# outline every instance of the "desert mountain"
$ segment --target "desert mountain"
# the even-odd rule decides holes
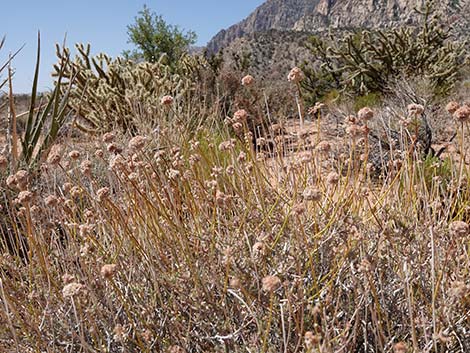
[[[279,30],[288,31],[294,29],[296,23],[309,14],[314,12],[321,0],[269,0],[254,10],[247,18],[225,30],[221,30],[207,45],[207,49],[213,53],[228,45],[233,41],[248,34],[252,34],[256,32],[262,32],[270,30]]]
[[[265,32],[270,30],[283,31],[319,32],[331,29],[374,28],[384,28],[402,24],[412,25],[418,21],[419,15],[414,8],[420,8],[425,4],[426,0],[268,0],[257,8],[246,18],[240,22],[228,28],[221,31],[211,39],[207,46],[209,52],[214,53],[230,45],[234,40],[260,32]],[[470,0],[438,0],[436,4],[446,20],[453,23],[461,32],[469,31],[470,17]]]

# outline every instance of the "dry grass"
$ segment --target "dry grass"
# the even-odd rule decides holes
[[[242,118],[239,138],[234,140],[231,128],[201,128],[190,133],[177,122],[143,138],[109,135],[77,141],[72,149],[57,145],[37,178],[2,174],[1,185],[4,204],[1,233],[4,251],[0,258],[0,351],[11,352],[338,352],[437,352],[470,350],[470,301],[469,166],[464,162],[469,133],[467,124],[455,125],[460,135],[455,143],[458,159],[423,159],[413,147],[408,129],[402,129],[403,158],[382,178],[371,175],[361,155],[369,153],[367,134],[359,141],[331,129],[331,121],[322,118],[292,143],[281,137],[273,140],[275,153],[255,152]],[[266,141],[258,140],[261,151]]]

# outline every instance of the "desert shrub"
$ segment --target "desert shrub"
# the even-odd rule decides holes
[[[316,59],[320,59],[312,63],[310,62],[304,61],[301,66],[302,70],[305,74],[305,78],[301,84],[304,91],[304,98],[308,104],[313,104],[317,101],[321,100],[332,91],[340,88],[342,84],[341,78],[341,74],[336,71],[336,63],[333,58],[327,55],[327,42],[323,40],[319,36],[313,35],[309,38],[308,46]]]
[[[426,123],[433,109],[426,97],[417,95],[417,89],[393,86],[396,93],[388,106],[349,117],[333,131],[329,114],[318,119],[314,132],[297,130],[272,141],[279,152],[272,157],[254,150],[245,118],[223,127],[209,124],[193,129],[179,122],[177,112],[192,112],[192,101],[170,91],[176,98],[170,110],[158,110],[159,128],[133,137],[121,130],[53,146],[53,154],[34,179],[23,173],[13,174],[1,169],[0,189],[5,211],[0,214],[0,242],[0,351],[179,352],[320,352],[465,351],[469,344],[469,268],[470,223],[468,177],[468,110],[463,109],[458,122],[447,113],[446,123],[460,133],[455,143],[460,153],[443,161],[435,157],[420,158],[414,122]],[[115,66],[113,76],[107,71],[114,61],[100,65],[91,59],[90,71],[67,66],[68,77],[86,80],[73,94],[91,99],[90,110],[100,105],[92,100],[96,90],[113,91],[120,106],[130,110],[131,104],[117,93],[138,88],[132,85],[143,81],[125,76],[154,66]],[[385,151],[373,148],[373,124],[392,123],[384,132],[401,143],[382,178],[371,175],[368,156]],[[241,86],[241,73],[230,73],[235,94],[226,103],[233,109],[245,108],[264,119],[265,92],[256,80],[250,85]],[[132,122],[138,123],[150,117],[145,110],[135,109]],[[238,121],[241,139],[231,136]],[[85,88],[88,78],[95,86],[91,93]],[[9,239],[21,240],[11,250]],[[113,119],[107,127],[119,126]],[[288,146],[295,137],[298,146]],[[212,111],[200,112],[206,118]],[[163,116],[171,121],[163,125]]]
[[[3,62],[0,63],[0,128],[8,131],[11,127],[8,122],[9,108],[10,110],[9,104],[11,99],[9,99],[9,95],[4,91],[4,87],[8,87],[9,79],[12,72],[10,63],[17,54],[18,54],[19,50],[7,59]],[[0,49],[1,51],[5,43],[5,37],[0,38]]]
[[[252,65],[252,53],[249,51],[244,50],[241,53],[234,51],[231,53],[233,65],[233,69],[236,71],[247,72],[250,68]]]
[[[423,179],[423,168],[431,170],[435,161],[423,163],[405,155],[401,168],[391,177],[379,182],[368,178],[364,169],[351,169],[353,160],[339,150],[345,145],[355,148],[351,137],[329,147],[271,159],[255,154],[248,143],[230,140],[230,135],[202,129],[192,138],[184,132],[170,130],[159,135],[165,148],[151,137],[104,136],[66,151],[55,167],[44,169],[42,185],[31,198],[16,200],[24,208],[17,211],[18,224],[15,231],[33,241],[25,263],[9,253],[0,255],[1,290],[0,325],[0,348],[16,346],[16,350],[69,350],[149,352],[173,350],[185,352],[229,351],[233,352],[326,351],[382,351],[389,351],[399,342],[416,351],[436,346],[436,351],[455,350],[468,342],[468,227],[464,203],[456,205],[456,194],[442,195],[438,178],[441,172],[454,182],[469,172],[466,165],[462,171],[452,162]],[[113,143],[122,146],[120,153],[107,151]]]
[[[386,92],[390,79],[401,75],[412,76],[424,76],[429,78],[436,94],[445,94],[453,87],[463,66],[466,52],[465,43],[453,41],[451,28],[445,25],[438,15],[434,1],[429,1],[421,12],[422,16],[422,21],[419,27],[401,27],[396,29],[378,30],[365,30],[361,32],[344,34],[338,33],[330,34],[329,39],[323,39],[317,36],[311,38],[307,45],[318,60],[318,64],[311,69],[306,71],[311,78],[307,81],[312,83],[304,86],[305,90],[321,95],[330,87],[348,89],[356,93],[363,94],[370,92]]]
[[[380,104],[381,100],[381,96],[379,93],[373,92],[375,93],[370,93],[363,95],[355,97],[354,102],[354,107],[355,111],[357,111],[365,107],[374,107]]]

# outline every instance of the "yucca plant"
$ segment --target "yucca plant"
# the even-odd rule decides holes
[[[4,87],[7,82],[7,79],[0,79],[0,89]],[[0,68],[0,74],[1,74],[3,70],[7,67],[10,60],[7,61],[7,62],[3,64]],[[5,41],[5,37],[3,37],[0,42],[0,50],[1,50],[3,46]]]
[[[1,172],[10,177],[4,179],[17,180],[21,174],[24,179],[23,185],[18,188],[16,182],[1,188],[0,209],[6,210],[0,216],[0,251],[7,249],[24,258],[29,246],[29,241],[19,229],[19,222],[16,212],[17,206],[13,200],[28,186],[36,189],[40,175],[40,166],[47,157],[50,149],[59,136],[59,131],[69,116],[67,106],[71,82],[64,90],[61,82],[63,74],[61,70],[54,90],[49,94],[43,95],[45,102],[40,102],[37,108],[39,67],[40,63],[40,36],[38,32],[38,39],[37,58],[31,94],[31,100],[28,112],[17,115],[15,109],[12,79],[13,71],[10,64],[13,57],[11,55],[7,63],[0,67],[0,71],[8,67],[7,78],[1,83],[2,87],[8,83],[8,107],[9,111],[8,118],[7,146],[6,156],[0,155],[2,167]],[[24,134],[17,131],[17,118],[27,114]],[[59,65],[62,69],[69,60],[68,55],[64,52]]]
[[[54,90],[47,96],[45,103],[41,103],[36,107],[38,96],[38,84],[40,60],[40,33],[38,33],[38,43],[36,64],[31,93],[31,100],[26,121],[25,132],[23,136],[19,136],[16,131],[16,121],[17,117],[14,109],[13,96],[13,87],[11,83],[12,73],[10,69],[8,80],[9,81],[10,119],[9,123],[12,133],[12,137],[10,140],[11,164],[12,172],[20,165],[30,170],[37,168],[44,159],[47,158],[48,151],[58,136],[60,128],[63,126],[69,116],[67,106],[71,84],[73,80],[69,81],[64,89],[62,82],[64,68],[69,61],[69,57],[65,50],[62,53],[59,64],[59,73]],[[18,150],[18,141],[22,147],[20,153]]]

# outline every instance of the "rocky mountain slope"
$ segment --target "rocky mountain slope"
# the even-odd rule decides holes
[[[294,26],[294,30],[312,31],[328,29],[328,27],[337,28],[382,28],[391,27],[399,25],[412,25],[417,23],[421,17],[415,9],[423,8],[427,0],[322,0],[314,12],[302,17]],[[468,8],[469,0],[441,0],[436,3],[444,18],[449,21],[460,22],[465,14],[464,7]]]
[[[220,31],[207,45],[208,53],[214,53],[228,46],[237,39],[258,32],[263,32],[271,30],[286,31],[319,32],[325,31],[331,28],[341,29],[360,28],[382,28],[406,24],[413,24],[418,21],[419,15],[414,8],[421,8],[426,1],[422,0],[268,0],[245,19],[227,29]],[[455,25],[461,33],[469,31],[470,19],[469,15],[470,9],[470,0],[440,0],[436,2],[439,9],[447,20]]]
[[[304,17],[313,12],[320,2],[320,0],[269,0],[260,6],[251,14],[247,18],[225,30],[220,31],[207,45],[208,51],[213,53],[228,45],[236,39],[256,32],[262,32],[270,30],[291,30],[295,27],[296,23]]]

